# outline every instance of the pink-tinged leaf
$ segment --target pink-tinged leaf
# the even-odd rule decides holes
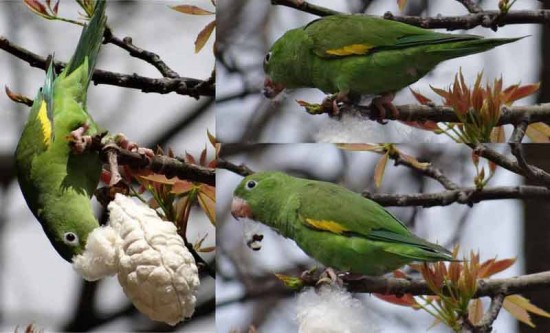
[[[33,102],[33,100],[28,98],[28,97],[15,93],[10,90],[6,84],[5,89],[5,91],[8,97],[14,102],[24,104],[28,106],[32,106]]]
[[[544,123],[540,122],[536,123],[534,123],[529,125],[526,131],[526,135],[530,138],[529,139],[535,143],[550,143],[550,126]]]
[[[189,163],[193,164],[197,164],[195,159],[192,155],[187,152],[185,152],[185,160]]]
[[[407,3],[407,0],[397,0],[397,3],[400,11],[403,11]]]
[[[478,166],[480,157],[476,153],[472,151],[471,156],[473,162],[476,167]]]
[[[420,104],[425,105],[432,103],[432,100],[423,95],[418,92],[417,92],[411,88],[409,88],[409,89],[415,98]]]
[[[149,174],[151,175],[147,175],[139,176],[139,178],[150,181],[151,182],[159,184],[173,185],[178,182],[182,182],[181,181],[180,179],[176,177],[169,179],[164,175],[160,174]]]
[[[56,16],[58,13],[58,11],[60,0],[58,0],[54,6],[53,11]]]
[[[510,295],[512,296],[507,296],[504,300],[503,304],[503,308],[514,317],[519,321],[533,328],[535,327],[534,323],[531,320],[529,313],[525,309],[520,306],[516,304],[517,301],[515,296],[520,296],[518,295]]]
[[[399,297],[395,295],[391,294],[385,294],[373,293],[374,296],[380,299],[393,304],[403,306],[410,307],[414,307],[417,303],[413,296],[410,294],[404,294],[403,296]]]
[[[530,300],[520,295],[512,295],[505,298],[505,300],[507,300],[527,311],[532,313],[543,317],[550,318],[550,313],[536,306],[530,302]]]
[[[42,3],[37,0],[24,0],[24,2],[27,6],[30,9],[35,12],[42,15],[47,15],[47,8]]]
[[[384,146],[379,144],[375,145],[371,144],[337,144],[336,146],[340,149],[350,151],[367,151],[379,153],[385,153],[385,148]]]
[[[478,275],[479,278],[486,278],[498,273],[507,269],[511,266],[516,262],[516,258],[508,258],[510,259],[505,259],[497,261],[493,259],[487,261],[481,265],[480,271]]]
[[[468,317],[471,322],[475,325],[479,323],[483,317],[483,305],[480,298],[477,298],[472,301],[468,306]]]
[[[210,143],[213,147],[216,147],[218,143],[216,137],[207,130],[207,136]]]
[[[195,53],[198,53],[204,46],[210,37],[216,25],[216,20],[212,21],[203,28],[199,33],[195,41]]]
[[[504,127],[502,127],[504,126],[494,127],[491,133],[491,143],[504,143],[505,141],[505,134]]]
[[[522,86],[514,85],[509,87],[503,91],[503,102],[508,105],[512,104],[515,101],[526,97],[535,93],[540,87],[540,82],[535,84],[531,84]]]
[[[215,13],[197,6],[191,5],[179,5],[171,7],[172,9],[185,14],[196,15],[214,15]]]
[[[380,158],[380,159],[376,165],[374,173],[375,186],[378,188],[381,184],[385,170],[387,162],[389,158],[389,154],[387,152],[386,154]]]
[[[197,249],[198,252],[205,253],[209,253],[215,251],[216,247],[214,246],[209,246],[211,247],[206,247]]]
[[[441,130],[437,123],[432,121],[426,121],[422,122],[414,121],[401,121],[401,123],[403,123],[409,126],[424,130],[431,131],[439,131]]]
[[[497,166],[498,166],[495,162],[491,161],[488,161],[489,168],[490,172],[490,175],[493,175],[496,170]]]
[[[185,194],[197,187],[191,182],[185,181],[179,181],[175,183],[174,184],[171,190],[171,193],[178,195],[183,194]]]
[[[199,191],[198,196],[198,201],[200,206],[203,210],[213,225],[216,225],[216,219],[215,200],[214,200],[207,194],[203,191]]]
[[[199,162],[200,165],[202,166],[206,165],[207,150],[205,145],[205,147],[202,151],[200,155]]]

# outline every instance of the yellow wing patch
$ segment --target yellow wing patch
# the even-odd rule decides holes
[[[338,223],[333,221],[327,220],[318,220],[307,218],[305,220],[307,224],[311,227],[315,229],[332,232],[333,233],[337,234],[341,234],[349,230]]]
[[[49,147],[51,142],[52,129],[52,125],[47,113],[47,105],[45,101],[42,101],[38,114],[38,120],[41,126],[42,132],[43,137],[44,135],[43,141],[46,146]]]
[[[332,49],[326,50],[326,53],[330,55],[342,56],[351,55],[359,55],[366,54],[369,50],[373,48],[373,46],[365,44],[354,44],[350,45],[347,45],[341,48],[336,49]]]

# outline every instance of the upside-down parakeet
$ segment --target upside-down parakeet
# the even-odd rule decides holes
[[[99,129],[86,110],[86,96],[100,46],[102,42],[106,19],[105,12],[106,1],[98,0],[89,23],[83,30],[74,54],[62,73],[56,77],[53,60],[49,64],[44,85],[35,97],[30,114],[24,128],[15,153],[17,174],[21,189],[29,208],[41,224],[47,236],[60,255],[66,260],[70,262],[73,256],[83,251],[88,234],[99,225],[93,213],[90,199],[98,184],[102,166],[99,156],[96,152],[73,153],[70,142],[76,140],[83,134],[92,135],[99,133]]]
[[[273,44],[264,59],[264,70],[266,74],[264,94],[270,98],[274,97],[285,88],[299,88],[306,87],[317,88],[326,93],[337,93],[338,100],[355,99],[362,95],[389,95],[417,81],[442,61],[485,51],[500,45],[515,41],[520,38],[485,38],[474,35],[440,33],[398,22],[365,15],[333,15],[315,20],[302,27],[288,31]]]
[[[324,265],[341,270],[366,275],[380,275],[398,268],[413,261],[426,262],[452,260],[449,251],[442,247],[424,240],[414,235],[400,221],[378,204],[336,184],[293,177],[281,172],[260,172],[244,178],[235,190],[231,209],[232,215],[236,218],[248,218],[262,223],[270,227],[283,236],[294,240],[301,249]]]

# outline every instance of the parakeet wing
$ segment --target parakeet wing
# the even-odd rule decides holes
[[[479,39],[479,36],[467,35],[457,35],[434,32],[398,22],[372,17],[357,15],[348,16],[334,15],[310,22],[304,29],[313,42],[313,52],[320,57],[342,57],[373,53],[381,50],[385,50],[455,41],[475,39]]]
[[[426,249],[430,251],[437,250],[448,254],[448,250],[426,241],[409,232],[405,225],[382,207],[373,201],[364,198],[357,194],[332,184],[312,182],[303,187],[300,192],[300,206],[299,211],[300,221],[311,228],[346,235],[358,237],[364,237],[371,240],[400,244],[405,244]],[[326,198],[326,202],[319,202],[322,198]]]

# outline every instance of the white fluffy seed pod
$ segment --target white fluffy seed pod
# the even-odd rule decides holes
[[[110,214],[110,225],[118,232],[122,239],[122,249],[120,255],[118,279],[126,294],[140,311],[153,320],[165,322],[174,325],[193,314],[195,308],[196,294],[199,284],[198,270],[193,257],[184,244],[174,224],[160,220],[154,210],[127,197],[117,194],[114,201],[110,203],[108,207]]]
[[[88,237],[84,254],[73,257],[73,266],[86,280],[95,280],[116,273],[125,293],[139,310],[153,320],[160,321],[173,325],[192,315],[195,309],[196,295],[200,282],[196,265],[192,255],[185,246],[174,224],[161,220],[154,210],[118,193],[108,207],[110,214],[108,226],[95,229]]]
[[[119,251],[121,247],[122,240],[118,233],[110,226],[104,226],[93,230],[88,236],[85,251],[80,255],[73,257],[73,267],[85,280],[94,281],[104,277],[113,275],[118,272],[119,258]]]

